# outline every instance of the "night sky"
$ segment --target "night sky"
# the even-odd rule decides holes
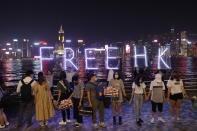
[[[162,33],[168,32],[171,27],[173,27],[179,31],[186,30],[193,33],[197,33],[197,8],[195,3],[188,0],[184,2],[171,2],[169,1],[161,2],[161,0],[153,1],[150,0],[134,2],[123,0],[115,1],[117,0],[77,0],[38,0],[40,1],[32,0],[7,0],[6,1],[0,0],[0,42],[10,39],[17,38],[29,38],[34,41],[41,40],[52,42],[56,41],[57,32],[60,25],[62,24],[65,31],[65,37],[69,39],[83,39],[87,41],[99,41],[110,40],[115,41],[137,39],[144,35]]]

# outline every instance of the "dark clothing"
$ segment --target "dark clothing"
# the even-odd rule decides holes
[[[63,121],[66,122],[66,113],[67,115],[67,119],[70,120],[70,108],[63,110],[61,110],[62,116]]]
[[[80,99],[76,98],[73,98],[73,109],[74,119],[76,119],[78,123],[83,123],[83,118],[80,114],[79,116],[79,110],[78,106],[79,106]]]
[[[178,93],[178,94],[171,95],[170,93],[170,99],[176,101],[179,99],[182,100],[183,98],[183,94],[182,93]]]
[[[71,94],[70,85],[67,80],[63,81],[59,81],[57,86],[58,90],[60,90],[61,91],[60,100],[61,101],[69,98],[70,94]],[[70,119],[70,109],[68,108],[69,109],[65,109],[61,110],[62,116],[63,121],[66,122],[66,116],[67,114],[67,119],[71,120]]]
[[[27,124],[31,124],[32,123],[32,119],[34,108],[34,101],[32,100],[28,102],[20,102],[20,107],[19,111],[18,124],[22,125],[23,119],[25,112],[26,111],[27,115],[26,113],[27,117],[26,115]]]
[[[158,111],[161,112],[163,111],[163,103],[156,103],[152,101],[151,100],[152,106],[152,112],[156,112],[156,108],[158,108]]]

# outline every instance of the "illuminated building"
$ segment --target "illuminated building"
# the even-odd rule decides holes
[[[181,34],[181,55],[184,56],[188,56],[187,47],[187,32],[186,31],[182,31]]]

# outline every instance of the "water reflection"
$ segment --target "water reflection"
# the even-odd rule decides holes
[[[26,70],[32,69],[35,73],[38,73],[40,70],[40,61],[38,60],[33,60],[35,61],[29,60],[3,60],[5,61],[0,61],[0,70],[1,74],[4,78],[6,86],[15,86],[22,77],[22,76]],[[183,78],[197,77],[197,58],[193,58],[189,57],[187,58],[183,57],[185,58],[173,58],[172,61],[172,69],[174,69],[178,71],[182,74]],[[151,68],[154,69],[154,67]]]

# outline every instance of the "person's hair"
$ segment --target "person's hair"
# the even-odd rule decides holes
[[[145,82],[144,81],[144,79],[142,75],[138,75],[135,80],[136,81],[134,81],[137,86],[140,86],[140,80],[141,78],[141,83]]]
[[[28,70],[25,75],[25,76],[29,76],[34,74],[35,73],[31,70]]]
[[[93,73],[89,75],[88,78],[89,82],[92,78],[93,77],[97,75]]]
[[[113,77],[113,79],[116,79],[115,76],[116,73],[118,73],[118,76],[120,77],[117,78],[118,80],[122,78],[121,77],[120,72],[117,72],[118,71],[114,72]]]
[[[61,80],[65,80],[67,78],[66,73],[65,71],[61,71],[59,79]]]
[[[74,75],[72,78],[72,82],[80,80],[79,79],[79,75]]]
[[[171,76],[171,80],[177,79],[175,80],[180,81],[180,76],[179,72],[175,71],[173,72],[172,72]]]
[[[38,82],[40,85],[44,82],[46,81],[44,76],[43,72],[39,72],[38,75]]]

